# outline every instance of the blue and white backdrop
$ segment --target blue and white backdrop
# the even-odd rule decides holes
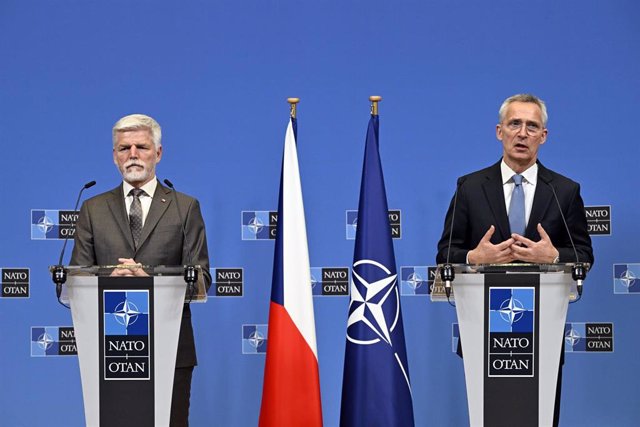
[[[0,424],[8,426],[83,425],[81,386],[69,312],[56,303],[46,266],[56,263],[62,242],[56,238],[72,229],[75,192],[88,180],[99,182],[86,196],[113,188],[121,179],[111,159],[111,126],[121,115],[137,112],[149,114],[162,124],[164,153],[158,174],[201,201],[212,261],[223,294],[193,308],[199,361],[193,382],[191,420],[193,425],[248,426],[257,424],[260,404],[273,255],[269,213],[276,211],[284,134],[288,119],[287,96],[300,96],[298,146],[312,269],[324,419],[327,426],[338,424],[348,298],[343,294],[354,250],[353,229],[369,110],[368,95],[379,94],[384,98],[380,106],[380,147],[394,229],[409,364],[417,426],[460,426],[468,423],[462,361],[453,354],[457,332],[453,308],[430,302],[424,291],[456,177],[499,160],[501,148],[494,131],[500,102],[512,93],[533,92],[547,101],[550,115],[548,142],[541,148],[542,163],[579,181],[590,218],[596,258],[582,301],[569,307],[561,426],[634,426],[640,422],[637,399],[640,310],[640,196],[637,171],[640,151],[636,129],[640,107],[640,4],[629,0],[531,1],[316,2],[264,1],[236,2],[5,0],[0,7],[0,142],[2,149],[0,200],[2,293],[0,308]]]

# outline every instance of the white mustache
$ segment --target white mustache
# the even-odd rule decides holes
[[[130,160],[124,163],[123,167],[126,169],[130,168],[128,167],[136,166],[140,167],[144,169],[145,168],[144,164],[134,160]]]

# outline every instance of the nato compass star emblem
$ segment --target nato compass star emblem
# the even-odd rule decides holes
[[[634,286],[637,279],[633,272],[628,269],[626,269],[619,278],[622,284],[627,288]]]
[[[117,322],[123,325],[127,328],[132,325],[137,321],[140,312],[135,304],[125,299],[125,300],[117,305],[113,314]]]
[[[399,355],[393,349],[391,334],[398,324],[400,313],[400,303],[397,282],[397,274],[392,274],[388,268],[379,262],[368,259],[364,259],[354,262],[352,271],[351,294],[347,327],[347,339],[357,345],[372,345],[382,342],[388,344],[405,379],[408,388],[411,393],[411,387],[406,369]],[[353,336],[354,332],[364,336]],[[361,265],[368,268],[357,269]],[[375,280],[368,276],[374,276]],[[387,316],[393,318],[388,320]],[[360,328],[351,326],[361,326]]]
[[[260,219],[256,216],[249,221],[248,227],[251,232],[256,235],[263,229],[264,225]]]
[[[44,350],[46,350],[50,348],[54,342],[53,338],[52,338],[46,333],[44,333],[38,337],[37,343],[40,348]]]
[[[242,327],[242,354],[266,354],[268,343],[268,325],[264,324],[244,324]]]
[[[357,229],[358,221],[357,215],[356,217],[350,225],[353,227],[353,228],[354,234]]]
[[[248,339],[248,341],[252,347],[256,348],[256,349],[262,345],[265,340],[265,339],[264,335],[260,332],[256,330],[256,331],[252,332]]]
[[[572,347],[573,347],[580,341],[581,337],[581,336],[575,329],[571,328],[565,335],[565,342],[571,346]]]
[[[54,224],[54,223],[51,219],[46,216],[43,216],[38,222],[37,226],[40,231],[45,234],[51,230]]]
[[[410,274],[407,280],[407,282],[412,289],[415,290],[420,287],[421,287],[424,282],[424,281],[420,275],[414,272]]]
[[[501,305],[499,311],[501,318],[507,322],[511,325],[517,322],[522,318],[523,314],[526,310],[521,302],[517,299],[512,297],[509,299],[504,301]]]
[[[374,260],[359,260],[353,264],[353,277],[351,285],[351,297],[347,330],[347,339],[355,344],[364,345],[370,345],[383,341],[392,347],[391,333],[395,328],[400,314],[398,292],[396,284],[397,274],[392,274],[388,268]],[[360,265],[373,265],[385,273],[384,277],[375,281],[371,281],[359,275],[355,269]],[[359,323],[364,324],[377,338],[363,340],[349,335],[349,328]],[[393,304],[393,300],[389,297],[395,292],[395,314],[390,327],[384,313],[385,303]]]
[[[640,294],[640,286],[637,285],[640,281],[640,263],[622,263],[618,264],[613,264],[613,290],[614,294],[623,294],[627,295],[636,294]]]

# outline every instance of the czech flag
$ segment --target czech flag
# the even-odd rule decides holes
[[[304,211],[296,147],[297,122],[295,118],[291,118],[286,133],[281,178],[270,309],[269,317],[267,350],[259,427],[322,426],[322,415],[313,303]]]

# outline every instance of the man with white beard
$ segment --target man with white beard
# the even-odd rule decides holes
[[[70,265],[96,265],[136,264],[149,265],[201,265],[207,289],[211,283],[205,228],[198,201],[190,196],[176,192],[174,199],[170,189],[159,183],[156,177],[155,168],[162,158],[161,129],[158,123],[151,117],[139,114],[124,116],[113,126],[113,159],[123,178],[123,182],[112,190],[89,199],[82,206],[76,226],[75,243]],[[193,368],[197,364],[190,307],[185,303],[180,330],[171,409],[171,426],[188,426],[190,392]],[[147,275],[142,269],[132,269],[120,268],[113,271],[112,275]]]

